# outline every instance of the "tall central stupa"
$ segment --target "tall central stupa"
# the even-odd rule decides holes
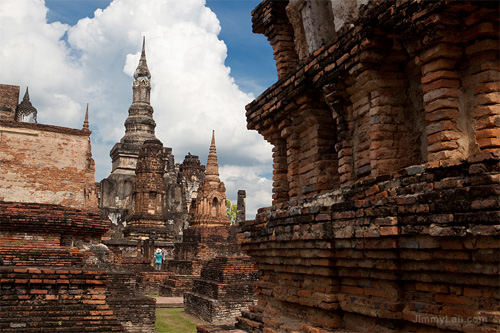
[[[108,218],[112,221],[113,236],[121,237],[124,228],[132,218],[132,214],[134,210],[134,187],[137,191],[136,177],[136,171],[141,150],[145,142],[158,141],[155,134],[156,123],[153,118],[154,110],[150,102],[150,98],[152,85],[151,76],[146,59],[146,50],[145,39],[143,39],[142,50],[139,62],[134,74],[132,88],[133,93],[132,102],[128,110],[128,115],[125,121],[125,133],[121,140],[114,145],[110,152],[112,163],[111,174],[105,179],[101,181],[100,206],[103,217]],[[164,213],[164,223],[172,232],[170,236],[180,238],[189,217],[185,196],[185,192],[190,192],[190,183],[186,182],[182,183],[183,177],[178,178],[172,148],[162,147],[158,154],[163,159],[164,171],[163,175],[162,188],[155,189],[162,193],[163,199],[158,202],[165,206],[161,208]],[[161,214],[156,214],[156,223]],[[200,175],[198,183],[204,177]],[[150,152],[144,152],[147,156]]]
[[[133,88],[133,101],[128,111],[129,115],[125,122],[125,134],[119,143],[115,144],[110,153],[112,160],[112,173],[130,174],[135,175],[137,160],[140,148],[145,140],[156,140],[155,131],[156,124],[153,118],[153,114],[154,110],[150,103],[151,79],[151,75],[147,65],[145,49],[145,38],[143,38],[143,44],[141,57],[137,68],[134,74]]]

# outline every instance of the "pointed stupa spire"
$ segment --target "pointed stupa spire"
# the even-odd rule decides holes
[[[86,108],[85,119],[83,125],[83,129],[84,129],[88,130],[89,128],[88,114],[89,110],[89,104],[88,102]]]
[[[142,80],[147,79],[148,81],[151,79],[151,75],[148,68],[146,59],[145,46],[145,36],[143,36],[143,43],[141,57],[137,68],[134,74],[134,80]]]
[[[28,87],[27,85],[25,94],[23,98],[23,102],[26,101],[30,102]]]
[[[32,104],[30,101],[28,88],[27,86],[25,94],[23,98],[23,101],[17,106],[15,114],[15,120],[21,122],[36,123],[37,121],[37,110]]]
[[[219,183],[220,182],[219,175],[219,171],[216,151],[215,140],[215,134],[213,130],[212,137],[208,159],[207,161],[206,174],[205,180],[208,182],[215,182]]]

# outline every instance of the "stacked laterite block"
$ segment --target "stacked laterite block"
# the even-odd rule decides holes
[[[337,30],[328,44],[305,56],[297,39],[295,45],[299,59],[279,74],[279,81],[246,107],[248,127],[257,131],[273,145],[273,206],[259,210],[255,220],[241,223],[238,238],[243,250],[254,260],[260,276],[256,286],[258,303],[240,316],[236,327],[249,332],[331,332],[336,331],[383,332],[500,332],[499,283],[500,213],[500,125],[499,4],[495,2],[435,1],[369,1],[356,12],[355,19]],[[269,35],[274,23],[284,20],[282,2],[264,1],[253,11],[254,31]],[[289,53],[289,49],[274,43],[275,53]],[[292,23],[296,32],[297,16]]]
[[[213,324],[235,324],[237,316],[241,315],[241,310],[247,310],[249,305],[255,305],[255,295],[253,294],[252,285],[256,278],[257,271],[248,257],[217,257],[204,265],[201,272],[200,278],[194,280],[192,291],[184,295],[184,302],[186,313],[192,314],[204,320]]]

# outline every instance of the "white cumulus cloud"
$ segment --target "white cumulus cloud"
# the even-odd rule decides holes
[[[247,217],[252,219],[257,208],[271,204],[271,180],[265,177],[271,170],[271,147],[255,132],[246,130],[245,107],[254,97],[241,91],[231,76],[230,68],[226,67],[227,47],[218,37],[221,27],[215,14],[205,6],[205,0],[151,0],[147,1],[127,0],[115,0],[106,8],[96,10],[93,18],[83,18],[73,27],[58,22],[47,23],[47,9],[43,0],[1,0],[0,5],[0,71],[1,83],[20,85],[22,90],[29,85],[31,101],[38,110],[39,123],[81,128],[86,102],[90,103],[90,120],[92,133],[93,156],[96,161],[96,181],[106,178],[111,170],[110,148],[124,135],[124,124],[132,98],[132,75],[138,63],[142,44],[142,36],[146,36],[146,49],[148,65],[152,75],[151,103],[155,110],[156,134],[166,147],[172,147],[177,162],[182,162],[183,157],[189,152],[200,156],[202,163],[206,163],[212,130],[216,132],[216,141],[222,179],[226,182],[227,196],[234,201],[238,189],[245,189],[247,193]]]

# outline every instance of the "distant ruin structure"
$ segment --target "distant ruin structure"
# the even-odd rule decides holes
[[[186,313],[194,315],[212,324],[226,324],[230,325],[236,323],[236,317],[241,315],[241,310],[247,310],[249,306],[255,305],[256,301],[253,291],[253,284],[257,279],[257,271],[249,258],[240,256],[228,257],[217,257],[207,262],[203,267],[198,278],[194,279],[192,290],[185,294],[184,299],[185,301],[184,306]]]
[[[215,134],[213,133],[210,147],[205,176],[198,189],[198,193],[195,203],[190,206],[194,212],[189,224],[189,228],[183,231],[183,241],[174,244],[174,258],[166,262],[166,271],[171,273],[160,290],[160,294],[164,296],[180,296],[191,290],[193,279],[199,277],[203,265],[217,256],[223,256],[236,255],[240,253],[236,239],[235,229],[230,227],[231,222],[226,213],[226,199],[224,183],[220,181],[215,142]]]
[[[237,327],[248,332],[445,332],[500,332],[498,310],[500,227],[500,140],[499,3],[487,1],[347,1],[263,0],[252,13],[253,30],[266,36],[272,45],[279,81],[246,107],[248,128],[258,131],[273,147],[273,206],[259,210],[255,219],[241,223],[238,238],[243,250],[254,260],[260,276],[256,286],[258,303],[238,318]]]

